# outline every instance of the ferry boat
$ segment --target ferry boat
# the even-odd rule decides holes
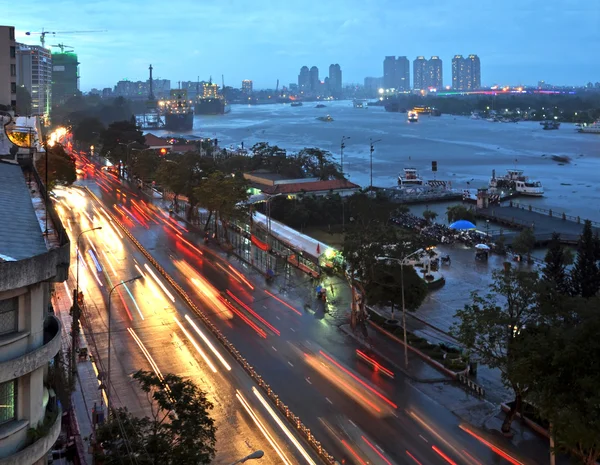
[[[316,118],[317,120],[325,122],[330,122],[334,121],[332,117],[329,115],[325,116],[321,116]]]
[[[299,101],[294,101],[289,105],[292,107],[298,107],[303,105],[303,103]]]
[[[540,122],[540,125],[542,125],[544,130],[558,130],[560,126],[560,122],[548,120],[549,121],[546,121]]]
[[[187,90],[183,89],[172,89],[170,93],[170,99],[164,103],[164,117],[165,119],[164,128],[173,131],[193,130],[193,123],[194,109],[191,105],[191,101],[188,101],[187,94]]]
[[[409,111],[407,114],[407,118],[408,122],[418,122],[418,113],[415,111]]]
[[[353,102],[354,109],[355,108],[360,108],[358,109],[368,108],[363,100],[355,99]]]
[[[588,125],[583,125],[576,130],[581,133],[585,133],[600,134],[600,120]]]
[[[544,189],[540,181],[530,179],[529,177],[523,175],[523,170],[513,169],[508,169],[506,175],[498,177],[497,178],[494,169],[489,184],[489,188],[495,190],[509,189],[521,194],[529,196],[544,196]]]
[[[421,186],[425,185],[425,181],[419,176],[416,168],[404,168],[403,175],[398,175],[398,184],[400,188],[407,187]]]

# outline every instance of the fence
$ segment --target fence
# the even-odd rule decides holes
[[[61,246],[69,243],[69,237],[56,212],[53,204],[49,197],[45,184],[42,181],[33,164],[30,168],[38,187],[38,189],[44,200],[46,210],[46,214],[51,220],[60,245]]]
[[[510,200],[509,206],[513,208],[527,209],[528,211],[543,214],[551,217],[560,218],[566,221],[570,221],[574,222],[578,224],[582,224],[585,220],[583,220],[578,216],[569,215],[564,212],[558,212],[551,209],[546,209],[526,204],[517,203]],[[593,227],[600,227],[600,222],[590,220]]]

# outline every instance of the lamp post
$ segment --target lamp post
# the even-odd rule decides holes
[[[269,258],[269,253],[271,249],[271,242],[272,244],[271,237],[271,202],[273,198],[283,195],[281,194],[283,193],[273,194],[274,195],[266,194],[267,198],[266,202],[267,226],[267,244],[269,249],[267,252],[267,261]]]
[[[342,178],[345,179],[344,173],[343,156],[345,145],[345,141],[350,139],[350,137],[348,136],[342,136],[340,147],[340,163]],[[342,231],[345,232],[345,208],[344,201],[343,197],[341,197],[342,209]]]
[[[264,455],[264,453],[262,450],[258,450],[247,456],[232,463],[231,465],[236,465],[242,463],[244,463],[249,460],[261,459]]]
[[[370,191],[372,191],[373,187],[373,159],[374,145],[376,142],[380,142],[382,140],[378,140],[372,141],[374,140],[370,139]]]
[[[125,143],[118,142],[119,145],[123,145],[127,147],[126,156],[127,165],[129,162],[129,147],[133,144],[137,143],[137,141],[131,141],[133,142]],[[119,171],[121,172],[121,176],[123,176],[122,171],[124,170],[122,169]],[[128,169],[128,173],[129,175],[129,171]]]
[[[76,287],[74,291],[73,304],[72,338],[71,355],[71,371],[73,376],[76,372],[75,355],[77,346],[78,328],[79,315],[80,311],[79,306],[79,266],[80,244],[80,238],[85,233],[97,230],[102,229],[102,225],[79,232],[76,242]]]
[[[110,381],[111,373],[111,297],[114,290],[118,287],[125,284],[143,277],[142,275],[137,275],[137,276],[121,282],[112,287],[109,293],[108,302],[108,351],[107,384],[106,388],[107,398],[107,411],[110,416],[111,395],[110,394],[111,379]]]

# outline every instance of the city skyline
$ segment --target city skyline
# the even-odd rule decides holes
[[[600,18],[599,10],[592,2],[572,1],[560,9],[528,1],[508,1],[499,9],[490,2],[463,1],[460,9],[437,0],[427,6],[405,5],[385,1],[375,9],[354,0],[327,3],[306,2],[301,11],[266,0],[249,6],[238,0],[230,0],[226,6],[216,4],[199,6],[187,0],[179,0],[169,7],[185,14],[172,20],[165,20],[163,4],[151,1],[142,9],[134,2],[77,3],[71,0],[56,2],[30,1],[31,8],[20,10],[9,8],[8,0],[0,0],[0,9],[11,12],[2,19],[4,24],[16,26],[16,41],[32,45],[39,44],[39,35],[25,36],[25,32],[53,31],[108,30],[100,33],[46,36],[48,46],[63,43],[73,46],[81,63],[81,89],[103,88],[123,79],[138,80],[146,78],[149,62],[155,67],[155,77],[174,81],[213,78],[218,81],[223,74],[226,84],[238,87],[243,79],[252,79],[255,89],[274,88],[278,78],[282,86],[297,81],[298,69],[305,64],[317,65],[324,77],[328,65],[338,62],[344,72],[344,83],[362,83],[366,76],[382,76],[381,63],[385,56],[406,56],[412,62],[418,56],[439,56],[443,62],[444,87],[451,85],[451,60],[457,53],[477,54],[485,63],[481,84],[534,84],[540,80],[559,85],[577,85],[599,80],[600,63],[590,59],[586,50],[598,49],[600,42],[595,26]],[[199,30],[205,31],[218,46],[204,47]],[[397,41],[399,31],[410,41]],[[548,33],[552,36],[552,47],[548,46]],[[279,29],[287,31],[283,38]],[[563,64],[568,56],[569,66]]]

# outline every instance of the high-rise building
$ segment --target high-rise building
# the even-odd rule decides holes
[[[16,91],[17,87],[16,76],[16,53],[15,30],[13,26],[0,26],[0,105],[10,106],[14,108],[16,105]]]
[[[452,61],[452,89],[460,91],[470,91],[478,89],[481,87],[480,69],[480,61],[477,55],[469,55],[466,59],[461,55],[456,55]]]
[[[329,75],[328,86],[330,93],[334,96],[340,96],[342,92],[342,73],[341,68],[339,64],[331,64],[329,67]]]
[[[308,67],[303,65],[298,76],[298,87],[300,92],[306,92],[310,90],[310,72]]]
[[[399,56],[396,60],[396,86],[395,88],[401,91],[406,91],[410,90],[410,63],[409,59],[405,56]]]
[[[242,83],[242,92],[246,94],[251,94],[253,91],[253,81],[251,80],[243,80]]]
[[[383,87],[387,89],[395,88],[396,84],[396,60],[395,56],[385,56],[383,64]]]
[[[364,77],[364,87],[369,96],[373,97],[377,96],[379,89],[383,87],[383,77]]]
[[[465,59],[470,78],[468,85],[468,90],[476,90],[481,88],[481,75],[480,60],[477,55],[471,54]]]
[[[309,74],[310,78],[309,83],[310,81],[310,91],[312,92],[316,92],[318,91],[320,86],[319,73],[318,67],[314,66],[311,66]]]
[[[433,56],[428,60],[427,67],[427,73],[426,88],[432,88],[440,90],[443,88],[443,77],[442,60],[437,56]]]
[[[6,218],[19,219],[3,223],[3,238],[0,243],[0,334],[2,341],[0,348],[0,425],[2,432],[0,439],[0,462],[8,464],[46,464],[49,452],[61,433],[62,411],[57,396],[56,376],[51,376],[49,370],[62,370],[62,362],[55,359],[61,348],[61,322],[53,314],[50,299],[53,284],[67,280],[70,258],[69,239],[56,213],[51,216],[40,208],[44,203],[38,188],[30,189],[20,166],[0,161],[0,213]],[[47,240],[43,234],[45,215],[52,240]],[[29,433],[32,429],[36,431],[34,439]]]
[[[74,52],[59,52],[57,53],[52,53],[52,101],[53,105],[59,105],[64,103],[70,98],[79,95],[79,64],[77,56]]]
[[[425,90],[427,87],[428,62],[424,56],[418,56],[413,62],[413,89],[418,90]]]
[[[465,60],[462,55],[455,55],[452,59],[452,90],[464,90],[466,85],[465,82],[465,72],[466,68],[465,64]]]
[[[17,44],[17,85],[25,87],[31,96],[31,115],[43,116],[48,117],[50,113],[51,105],[52,77],[52,60],[50,50],[36,45],[32,46],[23,44]]]

